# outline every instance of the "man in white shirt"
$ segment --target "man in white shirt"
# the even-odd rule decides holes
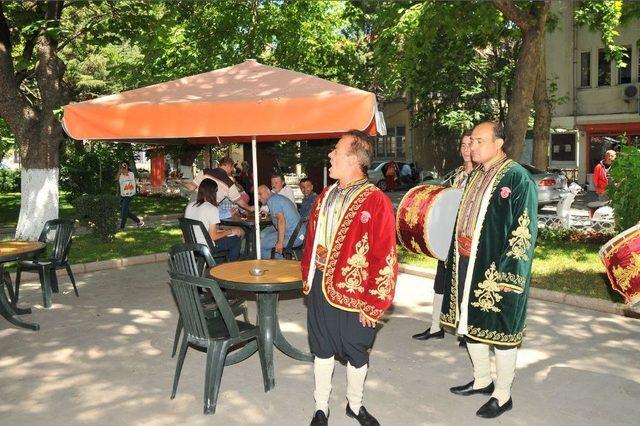
[[[294,194],[293,189],[285,184],[284,176],[279,173],[275,173],[271,175],[271,188],[272,192],[277,193],[287,198],[292,201],[295,206],[295,198]]]
[[[211,179],[215,180],[218,186],[217,197],[220,213],[220,219],[228,219],[231,215],[232,203],[248,211],[252,212],[255,208],[242,199],[240,192],[237,186],[231,176],[234,168],[234,162],[230,157],[225,157],[219,161],[219,167],[214,169],[205,169],[203,173],[194,178],[192,182],[185,182],[181,180],[177,181],[181,185],[193,191],[196,191],[201,182],[205,179]]]

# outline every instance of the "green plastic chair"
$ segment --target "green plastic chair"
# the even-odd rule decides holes
[[[18,262],[16,271],[15,294],[15,300],[17,304],[19,293],[19,288],[21,280],[21,275],[23,271],[37,271],[43,293],[43,304],[45,308],[51,307],[52,291],[58,293],[59,291],[56,270],[65,268],[70,279],[76,296],[79,297],[75,279],[68,261],[69,254],[74,228],[74,224],[71,220],[56,219],[47,221],[39,237],[38,241],[48,243],[48,235],[52,232],[56,232],[50,246],[50,254],[46,257],[37,256],[30,260],[25,260]]]
[[[301,251],[304,244],[304,240],[300,240],[299,236],[302,230],[306,227],[308,220],[307,218],[300,218],[300,219],[283,250],[282,254],[285,259],[292,260],[292,259],[299,260],[298,252]],[[271,259],[275,259],[276,252],[274,247],[271,251]]]
[[[168,265],[170,273],[178,273],[198,277],[205,276],[210,268],[216,265],[208,247],[202,244],[197,244],[183,243],[172,246],[169,253]],[[236,297],[227,299],[234,315],[235,316],[243,315],[245,322],[249,322],[247,305],[245,298]],[[203,302],[205,305],[205,315],[208,319],[219,315],[219,311],[216,307],[210,294],[205,292],[202,296]],[[172,357],[175,356],[180,338],[183,328],[183,322],[180,315],[176,328],[172,352]],[[198,259],[203,259],[204,263],[204,268],[199,265]]]
[[[205,374],[204,397],[204,414],[211,414],[215,413],[220,384],[226,358],[230,348],[255,340],[257,341],[264,382],[267,365],[263,348],[257,338],[258,332],[257,327],[246,322],[236,320],[227,299],[217,284],[215,280],[175,273],[171,273],[170,285],[174,295],[180,315],[184,323],[185,337],[182,341],[175,372],[171,398],[175,397],[181,371],[188,346],[195,346],[206,349],[207,355]],[[210,290],[220,314],[212,318],[207,318],[198,289]]]
[[[217,263],[229,262],[229,251],[218,249],[208,232],[203,223],[197,220],[185,218],[184,217],[179,219],[179,225],[182,232],[185,243],[196,244],[198,243],[195,230],[199,229],[203,236],[210,251],[212,256]],[[198,258],[199,266],[203,266],[203,258]]]

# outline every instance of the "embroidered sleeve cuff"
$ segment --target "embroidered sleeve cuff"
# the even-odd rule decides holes
[[[503,287],[511,289],[515,292],[519,294],[523,293],[524,289],[522,287],[508,283],[499,283],[498,285],[501,287]]]

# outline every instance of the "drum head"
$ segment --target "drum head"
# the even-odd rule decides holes
[[[433,255],[438,259],[444,261],[447,259],[454,231],[457,215],[463,192],[461,189],[449,188],[440,194],[429,212],[425,227],[426,240]]]

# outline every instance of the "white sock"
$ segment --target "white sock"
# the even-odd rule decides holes
[[[314,372],[315,384],[314,397],[316,405],[316,410],[322,410],[328,417],[328,409],[329,399],[332,387],[332,379],[335,363],[334,356],[325,359],[323,358],[314,357]]]
[[[492,384],[490,357],[490,350],[489,345],[482,343],[472,343],[467,340],[467,347],[473,364],[474,376],[474,382],[473,389],[480,389]]]
[[[430,333],[435,333],[441,330],[440,322],[440,318],[442,307],[443,299],[443,295],[435,293],[433,298],[432,321],[430,329]]]
[[[504,405],[511,398],[511,387],[515,376],[517,353],[517,349],[515,348],[505,350],[495,350],[496,364],[496,371],[497,375],[495,385],[495,389],[492,396],[497,399],[500,406]]]
[[[359,368],[355,368],[349,363],[347,363],[347,394],[346,394],[349,405],[351,409],[357,415],[362,405],[364,387],[364,383],[367,373],[368,367],[366,364]]]

